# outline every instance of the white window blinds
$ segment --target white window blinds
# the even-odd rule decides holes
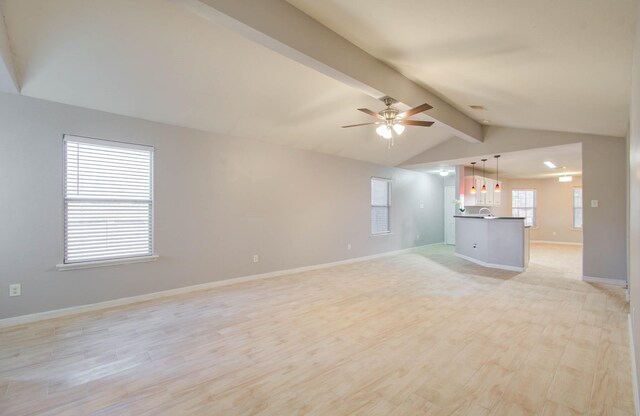
[[[573,220],[573,227],[577,229],[582,228],[583,224],[583,216],[582,193],[582,188],[573,188],[573,209],[574,213]]]
[[[64,139],[64,263],[74,263],[146,256],[153,255],[152,218],[153,209],[152,200],[153,148],[149,147],[66,135]]]
[[[536,225],[536,190],[528,190],[512,190],[512,215],[516,217],[525,217],[525,225],[532,226]]]
[[[391,183],[389,179],[371,178],[371,234],[378,234],[390,232],[390,191]]]

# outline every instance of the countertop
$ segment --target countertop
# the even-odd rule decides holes
[[[455,218],[463,218],[484,219],[488,219],[492,220],[501,219],[520,219],[524,221],[525,217],[512,217],[492,216],[472,215],[454,215]]]

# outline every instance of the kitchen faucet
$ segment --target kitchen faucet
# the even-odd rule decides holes
[[[483,207],[479,210],[479,214],[482,215],[483,215],[483,210],[487,210],[485,211],[488,212],[487,216],[493,216],[493,215],[490,209],[486,207]]]

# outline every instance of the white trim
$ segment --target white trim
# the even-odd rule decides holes
[[[582,280],[589,283],[595,283],[608,284],[612,285],[626,287],[627,285],[627,281],[625,280],[608,278],[594,277],[588,276],[584,276],[583,275]]]
[[[327,268],[342,265],[360,262],[388,256],[410,252],[424,247],[444,244],[443,242],[435,243],[371,255],[332,262],[276,271],[253,275],[216,281],[157,292],[112,300],[90,304],[54,310],[8,318],[0,319],[0,328],[28,323],[108,308],[151,300],[181,294],[218,287],[248,282],[286,275]]]
[[[106,260],[82,262],[75,263],[61,264],[56,265],[56,269],[59,271],[64,271],[80,269],[93,268],[117,265],[129,264],[147,262],[151,262],[156,261],[159,257],[159,255],[150,255],[152,256],[147,256],[124,258]]]
[[[504,270],[520,272],[524,272],[525,268],[523,267],[511,266],[507,265],[503,265],[488,263],[458,253],[454,253],[456,256],[484,267],[500,269]]]
[[[635,414],[638,416],[640,415],[639,409],[640,405],[640,398],[638,388],[637,379],[637,371],[635,355],[635,345],[633,333],[633,329],[632,318],[631,314],[628,314],[628,326],[630,347],[632,374],[633,391]]]
[[[384,232],[377,233],[373,234],[370,234],[369,237],[376,237],[392,235],[395,234],[390,231],[386,231]]]
[[[584,243],[574,242],[564,242],[560,241],[542,240],[531,240],[530,243],[537,243],[550,244],[567,245],[582,246],[583,244]]]
[[[124,142],[107,139],[94,138],[90,137],[73,135],[74,134],[63,134],[63,140],[65,141],[70,140],[76,142],[105,146],[118,147],[127,148],[135,150],[147,151],[153,153],[155,150],[153,146]]]

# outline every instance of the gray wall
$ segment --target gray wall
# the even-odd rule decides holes
[[[0,287],[0,318],[4,318],[109,300],[236,277],[335,261],[443,241],[443,181],[440,176],[387,167],[254,141],[217,137],[208,133],[17,96],[0,94]],[[156,262],[59,272],[54,269],[63,256],[62,137],[66,133],[155,146],[155,251],[162,257]],[[392,177],[392,235],[370,237],[370,176]],[[8,298],[9,283],[22,283],[22,297]],[[260,263],[252,263],[253,254],[260,254]]]
[[[585,203],[583,231],[583,272],[585,276],[623,280],[627,280],[627,218],[626,211],[627,197],[626,144],[624,138],[584,134],[522,129],[494,126],[485,129],[485,139],[483,143],[472,145],[459,139],[451,139],[402,164],[407,167],[427,163],[454,160],[467,157],[471,158],[479,156],[575,143],[582,143],[583,189],[583,199]],[[589,208],[589,200],[599,200],[599,208]]]
[[[636,366],[640,365],[640,334],[638,326],[640,322],[640,207],[640,25],[637,26],[634,54],[633,75],[631,98],[629,144],[629,249],[629,264],[630,298],[633,336],[635,349],[635,360]],[[640,3],[637,15],[640,23]],[[637,368],[636,376],[640,375],[640,368]],[[640,379],[636,385],[640,387]]]
[[[530,229],[530,240],[535,241],[548,241],[578,243],[582,243],[582,230],[573,228],[573,189],[582,187],[582,176],[574,176],[572,182],[560,183],[557,178],[533,179],[505,179],[502,183],[502,199],[501,206],[492,208],[495,215],[512,216],[512,205],[511,190],[516,189],[536,189],[536,212],[536,226]]]

